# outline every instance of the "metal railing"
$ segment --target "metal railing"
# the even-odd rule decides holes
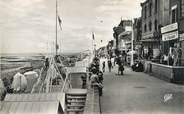
[[[64,82],[61,92],[66,92],[67,90],[72,88],[71,82],[70,81],[68,77],[69,77],[68,73],[67,75]]]

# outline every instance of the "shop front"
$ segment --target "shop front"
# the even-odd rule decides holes
[[[175,46],[176,45],[179,43],[179,39],[178,28],[178,23],[173,23],[175,24],[171,24],[161,28],[162,38],[162,48],[163,54],[167,54],[166,55],[170,54],[172,50]]]
[[[171,82],[182,83],[184,83],[184,67],[177,64],[170,64],[170,60],[168,58],[167,62],[168,60],[167,64],[163,64],[151,62],[148,63],[146,67],[147,68],[147,72],[150,73],[156,77],[160,78],[161,79],[167,80]],[[184,38],[184,34],[183,33],[183,38],[180,34],[179,36],[178,27],[178,23],[174,23],[161,28],[162,37],[161,50],[163,55],[170,57],[175,61],[174,59],[178,58],[178,50],[177,52],[180,42],[181,44],[181,39]],[[175,54],[172,52],[176,52]]]
[[[143,45],[142,50],[143,48],[142,52],[143,50],[142,54],[145,59],[150,60],[155,60],[159,58],[160,52],[160,41],[157,39],[155,39],[151,38],[153,39],[149,39],[141,40],[141,41]]]

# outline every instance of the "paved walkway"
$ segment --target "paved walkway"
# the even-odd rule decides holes
[[[184,86],[172,84],[158,79],[154,77],[152,77],[144,73],[142,73],[132,72],[130,68],[125,68],[124,76],[119,76],[114,73],[118,71],[116,66],[111,73],[107,72],[104,75],[104,86],[103,95],[101,98],[101,106],[102,114],[156,114],[184,114]]]

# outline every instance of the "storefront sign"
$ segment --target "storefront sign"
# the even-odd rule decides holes
[[[162,41],[166,41],[173,40],[178,38],[178,31],[173,32],[167,33],[162,35]]]
[[[165,26],[161,28],[161,32],[162,34],[168,32],[173,31],[178,29],[178,23],[173,23],[175,24],[172,24]]]

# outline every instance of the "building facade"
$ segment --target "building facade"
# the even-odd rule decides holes
[[[135,49],[133,50],[136,50],[138,53],[138,57],[142,58],[143,52],[142,44],[141,40],[142,30],[142,26],[141,22],[142,24],[141,18],[135,18],[134,21],[133,25],[134,39],[134,45]]]
[[[132,21],[130,20],[121,20],[118,26],[113,28],[114,32],[114,41],[115,47],[114,45],[115,54],[117,55],[121,54],[122,51],[124,51],[128,50],[128,46],[130,45],[131,36],[131,32],[130,32],[132,29]]]
[[[167,25],[169,22],[169,0],[146,0],[145,2],[141,3],[142,11],[141,16],[142,22],[141,20],[142,34],[142,38],[141,39],[144,50],[144,54],[143,56],[147,59],[154,59],[159,58],[161,51],[161,27]]]
[[[131,45],[132,33],[132,20],[121,20],[120,24],[118,25],[123,27],[124,31],[123,31],[119,34],[118,39],[119,44],[118,47],[120,52],[123,53],[127,53],[127,51],[131,49]]]
[[[171,53],[171,50],[175,48],[181,48],[182,52],[182,59],[181,64],[184,65],[184,60],[183,62],[184,54],[184,23],[184,0],[170,0],[169,3],[169,19],[168,17],[169,23],[161,28],[162,38],[162,49],[165,55],[166,54]]]

